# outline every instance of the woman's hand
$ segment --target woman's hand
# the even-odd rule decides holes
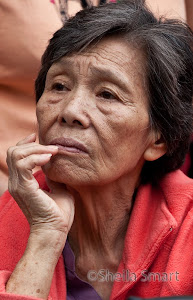
[[[36,232],[36,233],[48,230],[50,231],[55,230],[67,234],[72,224],[74,215],[74,203],[72,195],[67,190],[65,184],[59,184],[46,180],[51,190],[51,194],[41,190],[38,183],[31,172],[37,166],[42,166],[48,162],[53,155],[57,154],[58,150],[58,146],[46,146],[34,143],[36,138],[35,134],[32,134],[21,141],[14,147],[8,148],[7,158],[7,162],[9,170],[9,191],[20,207],[25,215],[30,225],[31,233]]]
[[[25,252],[21,259],[18,263],[9,280],[6,287],[6,291],[10,293],[32,296],[40,298],[47,299],[49,292],[55,267],[61,254],[63,248],[74,217],[74,201],[72,196],[67,190],[65,184],[58,184],[49,180],[47,182],[52,192],[50,193],[41,190],[38,183],[31,172],[35,166],[42,166],[50,160],[52,155],[56,155],[58,151],[57,146],[46,146],[35,143],[36,137],[34,133],[21,141],[14,147],[9,148],[7,156],[7,162],[9,170],[9,191],[20,207],[28,220],[30,227],[30,234]]]

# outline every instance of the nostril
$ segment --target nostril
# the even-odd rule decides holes
[[[75,125],[83,126],[83,123],[81,121],[74,119],[71,120],[71,118],[67,119],[69,118],[65,118],[63,116],[60,120],[62,121],[60,121],[62,124],[67,123],[70,125],[76,124]]]
[[[76,120],[74,120],[73,123],[77,124],[82,126],[82,123],[80,121]]]

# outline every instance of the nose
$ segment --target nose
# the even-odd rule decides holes
[[[86,99],[84,95],[80,95],[76,95],[70,99],[64,99],[62,102],[62,108],[59,114],[58,119],[61,125],[66,124],[70,126],[77,126],[83,128],[88,128],[90,124],[90,119],[88,113],[88,102],[86,105]]]

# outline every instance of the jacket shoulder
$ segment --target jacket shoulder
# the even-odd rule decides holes
[[[185,175],[181,170],[177,170],[166,175],[160,182],[160,186],[164,195],[168,198],[175,199],[176,202],[185,201],[193,204],[193,179],[190,178]]]

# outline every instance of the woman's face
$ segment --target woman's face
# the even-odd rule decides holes
[[[123,176],[138,176],[144,163],[146,151],[152,141],[152,133],[149,128],[148,101],[145,81],[145,63],[143,53],[138,49],[130,46],[124,39],[112,37],[103,39],[95,46],[89,48],[83,53],[66,56],[56,63],[52,65],[48,72],[44,92],[37,105],[37,115],[39,126],[40,143],[45,145],[54,144],[59,145],[59,152],[44,167],[44,171],[49,178],[55,181],[73,185],[100,185],[112,182]]]

